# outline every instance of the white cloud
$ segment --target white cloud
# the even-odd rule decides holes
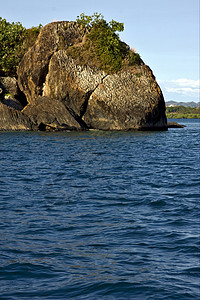
[[[171,87],[167,88],[166,86],[166,91],[170,93],[175,93],[182,94],[187,96],[191,96],[193,97],[198,96],[200,90],[198,89],[188,88],[182,87],[184,88],[169,88]]]
[[[168,81],[169,83],[174,84],[181,87],[185,87],[196,88],[198,89],[200,85],[200,80],[194,80],[183,78],[181,79],[180,79]]]
[[[183,78],[179,78],[181,79],[171,80],[160,80],[159,83],[166,97],[166,98],[170,98],[172,99],[173,97],[182,100],[187,97],[187,100],[199,101],[200,91],[200,80],[195,80]]]

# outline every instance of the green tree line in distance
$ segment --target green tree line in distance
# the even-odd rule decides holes
[[[190,107],[185,107],[181,105],[180,106],[166,107],[166,114],[167,118],[184,118],[189,119],[187,118],[193,119],[191,118],[198,119],[200,118],[200,106],[197,108],[193,108],[189,106]]]

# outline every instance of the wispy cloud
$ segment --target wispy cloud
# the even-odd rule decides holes
[[[198,88],[199,88],[200,84],[200,80],[194,80],[183,78],[182,79],[172,80],[168,82],[172,82],[170,83],[174,84],[185,87]]]
[[[183,78],[179,79],[173,80],[160,80],[159,83],[161,86],[165,95],[169,97],[166,98],[178,97],[180,100],[184,100],[187,96],[187,100],[191,99],[194,101],[199,101],[200,91],[200,80],[195,80]],[[182,96],[183,99],[181,99]]]

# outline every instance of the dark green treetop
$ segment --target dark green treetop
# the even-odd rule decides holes
[[[36,38],[42,26],[41,24],[37,27],[33,27],[30,29],[25,29],[20,22],[16,22],[9,23],[4,19],[0,17],[0,75],[8,75],[12,76],[16,75],[18,65],[27,49],[34,44]]]
[[[87,39],[82,47],[78,47],[75,45],[71,47],[67,50],[67,53],[77,60],[79,63],[87,65],[95,66],[109,73],[113,73],[119,71],[122,67],[124,60],[129,65],[139,64],[141,60],[139,55],[130,49],[125,43],[121,41],[118,32],[122,32],[124,29],[124,24],[116,21],[112,20],[108,22],[104,19],[103,15],[95,12],[92,16],[88,16],[83,13],[77,17],[77,23],[82,26],[87,28],[90,31],[87,35]]]

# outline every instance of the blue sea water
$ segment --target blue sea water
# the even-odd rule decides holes
[[[18,300],[25,299],[137,299],[142,300],[175,299],[179,300],[200,299],[200,252],[199,227],[200,223],[199,206],[199,134],[200,125],[198,120],[179,120],[179,123],[187,125],[182,129],[170,129],[166,132],[104,132],[100,131],[53,133],[37,132],[0,132],[0,299]]]

